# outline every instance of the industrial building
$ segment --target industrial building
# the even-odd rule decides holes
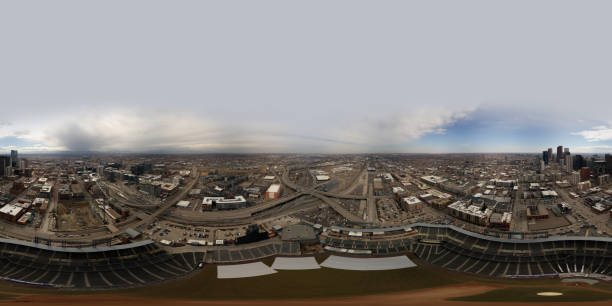
[[[281,185],[279,184],[273,184],[269,186],[269,187],[266,191],[265,199],[278,199],[280,195],[281,187]]]
[[[209,209],[216,208],[220,210],[227,210],[245,208],[246,206],[246,199],[242,196],[235,196],[237,197],[227,199],[223,197],[204,197],[202,202],[202,206],[205,210]]]

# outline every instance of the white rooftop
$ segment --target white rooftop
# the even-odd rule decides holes
[[[492,213],[492,209],[486,208],[483,212],[480,207],[475,205],[468,205],[466,202],[462,201],[457,201],[447,206],[450,209],[460,211],[467,214],[479,217],[484,217],[489,215]]]
[[[0,213],[9,215],[13,216],[17,216],[23,209],[24,208],[20,207],[10,204],[8,204],[0,208]]]
[[[405,190],[401,187],[392,187],[392,192],[395,193],[402,192]]]
[[[321,266],[330,268],[346,270],[371,271],[374,270],[390,270],[408,268],[417,266],[406,256],[404,256],[369,258],[363,258],[345,257],[330,255],[321,265]]]
[[[217,278],[220,279],[237,278],[241,278],[259,276],[272,274],[278,272],[261,262],[255,262],[253,263],[230,265],[223,265],[217,267]]]
[[[411,196],[413,197],[409,197],[403,198],[403,201],[410,205],[416,204],[422,201],[417,198],[418,197]]]
[[[273,263],[272,268],[278,270],[302,270],[317,269],[321,269],[314,257],[276,257]]]
[[[447,180],[443,178],[438,176],[429,175],[427,176],[423,176],[420,178],[430,183],[434,184],[441,183],[447,181]]]
[[[272,184],[267,190],[267,192],[279,192],[281,185],[279,184]]]
[[[207,205],[212,205],[213,201],[217,203],[235,203],[246,202],[246,199],[242,196],[240,195],[233,198],[227,199],[223,197],[204,197],[202,203],[202,204]]]
[[[546,190],[548,191],[542,191],[542,196],[548,196],[557,197],[558,195],[556,191],[550,190]]]
[[[190,202],[185,200],[181,200],[183,201],[179,201],[176,205],[179,207],[185,208],[189,206],[190,204]]]

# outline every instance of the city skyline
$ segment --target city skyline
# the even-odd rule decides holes
[[[540,152],[541,147],[563,144],[576,153],[604,153],[612,151],[612,95],[609,90],[612,44],[603,39],[612,23],[606,15],[612,5],[603,1],[587,7],[569,1],[496,3],[484,1],[447,2],[443,11],[436,4],[391,2],[385,5],[356,1],[330,3],[325,11],[304,3],[261,2],[245,4],[240,9],[224,3],[191,3],[183,7],[152,1],[127,3],[118,11],[111,4],[62,1],[51,4],[42,1],[36,10],[20,2],[6,3],[0,14],[0,32],[6,47],[1,50],[0,97],[8,111],[0,120],[0,150],[27,152],[89,151],[104,152],[368,153],[403,152],[409,153]],[[81,14],[71,14],[68,5]],[[290,13],[276,14],[275,9]]]

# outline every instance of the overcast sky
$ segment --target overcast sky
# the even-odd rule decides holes
[[[536,152],[561,144],[570,147],[572,152],[612,152],[612,42],[610,38],[612,1],[150,1],[121,1],[1,1],[0,11],[0,152],[16,148],[24,152],[58,151],[181,152]]]

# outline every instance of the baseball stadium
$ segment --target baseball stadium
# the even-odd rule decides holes
[[[254,298],[278,304],[288,299],[306,303],[310,298],[333,304],[338,299],[364,295],[380,295],[391,304],[400,303],[397,297],[412,291],[417,295],[445,290],[450,296],[436,302],[450,304],[465,301],[495,301],[495,293],[516,292],[520,302],[582,301],[595,304],[599,301],[609,301],[612,296],[612,239],[600,237],[556,237],[520,238],[521,233],[511,233],[516,238],[505,238],[475,233],[449,225],[417,223],[398,227],[361,229],[335,226],[318,231],[311,226],[303,224],[288,227],[277,237],[240,246],[226,246],[199,252],[178,251],[148,240],[113,246],[63,247],[6,239],[0,239],[2,290],[7,296],[7,301],[26,298],[36,303],[44,296],[62,303],[95,295],[108,302],[118,297],[133,299],[135,303],[143,303],[149,298],[216,303],[227,301],[240,304]],[[374,303],[366,298],[360,302]],[[584,282],[597,283],[592,287]],[[319,251],[311,252],[315,246]]]

